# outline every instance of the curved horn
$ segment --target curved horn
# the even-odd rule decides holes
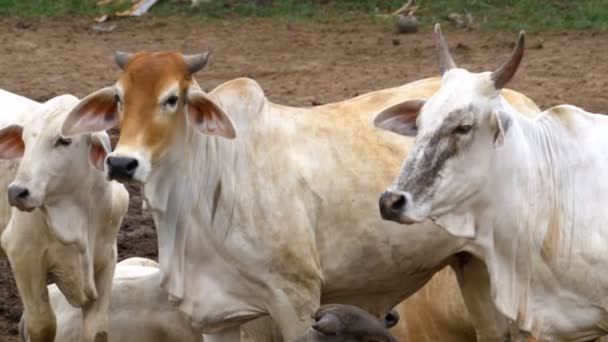
[[[434,28],[435,34],[436,46],[438,54],[438,58],[440,74],[442,75],[449,70],[457,67],[451,55],[447,44],[444,38],[439,24],[437,23]]]
[[[183,58],[185,63],[187,67],[188,72],[191,74],[195,73],[201,70],[207,63],[209,56],[209,52],[204,53],[192,55],[183,55]]]
[[[520,31],[518,39],[515,47],[511,55],[507,61],[497,69],[491,73],[491,77],[494,83],[496,89],[502,89],[512,78],[516,72],[518,68],[523,57],[524,52],[525,38],[525,31]]]
[[[121,69],[124,69],[126,65],[133,55],[134,54],[120,51],[116,51],[114,54],[115,60],[118,65]]]

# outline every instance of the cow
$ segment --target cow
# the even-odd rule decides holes
[[[525,34],[521,32],[511,56],[503,65],[491,72],[474,73],[457,67],[451,56],[438,24],[435,29],[442,81],[440,89],[424,103],[403,103],[381,112],[375,119],[377,127],[417,138],[399,174],[379,200],[381,214],[385,219],[406,224],[415,224],[430,219],[455,236],[466,238],[468,242],[464,249],[484,262],[489,274],[489,284],[492,295],[487,307],[495,307],[522,331],[537,339],[555,341],[590,341],[608,333],[608,304],[605,298],[608,291],[608,278],[603,271],[608,267],[608,225],[603,205],[608,202],[608,182],[602,176],[608,169],[608,118],[571,105],[561,105],[550,108],[531,119],[509,104],[500,92],[515,74],[523,57]]]
[[[14,93],[0,89],[0,101],[3,105],[2,115],[0,117],[0,129],[4,128],[13,124],[22,124],[28,120],[35,111],[39,108],[41,104],[30,99]],[[20,160],[4,160],[0,162],[0,189],[6,189],[10,183],[14,178]],[[6,196],[0,196],[0,236],[9,221],[11,209]],[[6,257],[3,251],[0,247],[0,258]]]
[[[82,308],[82,342],[103,341],[107,333],[107,312],[116,258],[116,235],[127,209],[129,197],[124,185],[106,180],[103,171],[105,158],[110,148],[110,139],[104,131],[67,138],[60,135],[60,129],[70,110],[80,101],[70,94],[53,98],[41,105],[25,125],[12,125],[0,130],[0,159],[21,158],[15,178],[8,188],[8,200],[12,208],[9,222],[0,239],[1,245],[8,257],[18,290],[24,306],[27,333],[31,342],[54,340],[56,329],[55,316],[49,302],[46,279],[49,274],[71,305]]]
[[[166,294],[160,289],[160,274],[156,262],[149,259],[134,257],[117,263],[113,280],[111,302],[109,308],[109,319],[108,342],[115,342],[125,341],[134,342],[203,342],[202,335],[191,327],[186,317],[169,303]],[[55,340],[65,342],[80,342],[82,314],[81,310],[71,306],[56,285],[52,284],[48,286],[50,301],[57,318],[57,332]],[[23,328],[25,324],[25,317],[19,323],[21,342],[28,342],[27,331]]]
[[[440,80],[436,77],[366,94],[346,101],[309,108],[295,108],[270,102],[257,82],[245,77],[224,83],[209,93],[203,92],[192,76],[207,64],[208,54],[185,55],[175,52],[144,52],[133,54],[117,52],[115,58],[122,71],[116,83],[86,96],[69,114],[61,131],[66,136],[120,127],[120,135],[116,148],[106,159],[106,174],[111,179],[142,184],[146,206],[154,218],[158,235],[160,268],[163,274],[162,285],[170,297],[204,334],[206,341],[239,341],[239,325],[261,316],[270,315],[277,323],[285,341],[293,341],[304,333],[311,323],[310,317],[322,303],[339,303],[355,305],[379,317],[421,287],[438,271],[450,263],[467,240],[452,237],[430,222],[424,222],[405,232],[394,223],[382,220],[377,213],[377,196],[401,162],[394,154],[406,153],[412,140],[376,130],[371,124],[373,114],[388,106],[410,99],[426,99],[438,89]],[[521,94],[504,91],[522,111],[539,112],[532,101]],[[490,312],[482,312],[483,319],[507,323]],[[502,335],[502,331],[480,331],[481,335]]]
[[[396,324],[399,320],[398,314],[392,312],[386,315],[385,319],[381,320],[356,306],[339,304],[328,304],[320,307],[313,316],[314,322],[305,334],[295,342],[337,342],[360,341],[394,342],[399,341],[387,330]]]

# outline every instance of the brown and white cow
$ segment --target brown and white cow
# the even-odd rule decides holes
[[[395,223],[383,221],[377,213],[377,195],[400,165],[400,156],[405,155],[413,140],[377,130],[371,124],[374,113],[408,99],[429,98],[439,88],[439,78],[426,79],[394,88],[377,91],[347,101],[310,108],[294,108],[270,102],[259,85],[251,79],[241,78],[224,83],[210,93],[203,92],[192,76],[206,64],[207,54],[186,56],[173,52],[142,53],[134,54],[117,53],[116,59],[123,71],[117,82],[86,97],[70,114],[62,129],[67,136],[119,126],[121,132],[117,147],[106,160],[108,176],[112,179],[142,183],[147,207],[154,217],[159,237],[159,263],[164,276],[163,285],[170,297],[206,335],[206,339],[238,340],[240,324],[268,314],[277,322],[286,341],[295,341],[310,324],[310,316],[323,303],[343,303],[356,305],[379,316],[419,289],[438,271],[450,262],[466,241],[449,235],[428,221],[403,231]],[[506,321],[493,316],[493,312],[483,312],[482,319],[494,325],[479,333],[483,336],[503,337]],[[521,111],[537,112],[538,108],[522,94],[504,91]],[[453,282],[443,286],[455,287]]]
[[[47,287],[47,276],[51,274],[56,284],[71,305],[82,308],[82,342],[104,341],[103,337],[107,336],[108,322],[107,313],[116,258],[116,236],[128,204],[128,193],[122,184],[106,180],[103,171],[105,158],[110,148],[110,139],[104,131],[67,138],[61,136],[60,129],[66,116],[79,100],[70,94],[53,98],[41,105],[24,125],[12,125],[0,130],[0,159],[21,158],[15,178],[8,188],[8,201],[13,207],[8,225],[2,234],[0,242],[9,260],[20,296],[24,306],[24,315],[27,319],[26,329],[31,342],[49,342],[54,340],[56,329],[55,316],[49,302]]]

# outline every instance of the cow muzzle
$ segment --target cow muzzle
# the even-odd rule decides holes
[[[34,201],[30,191],[27,187],[16,185],[11,184],[8,188],[7,195],[8,193],[8,200],[10,205],[22,211],[30,212],[37,208],[39,205]]]
[[[424,221],[428,217],[422,213],[414,213],[414,208],[411,194],[410,193],[397,190],[386,190],[380,197],[379,202],[379,206],[381,217],[386,220],[404,224],[412,224]]]
[[[139,163],[137,159],[129,157],[117,156],[110,156],[106,159],[108,179],[115,180],[121,182],[128,182],[133,180],[138,167],[139,167]]]

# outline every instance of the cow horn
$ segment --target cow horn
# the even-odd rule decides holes
[[[183,58],[188,70],[189,74],[193,74],[201,70],[207,63],[209,56],[209,52],[204,53],[192,55],[183,55]]]
[[[499,68],[492,72],[491,77],[494,83],[496,89],[502,89],[512,78],[516,72],[518,68],[523,57],[524,52],[525,38],[525,31],[520,31],[518,39],[516,45],[509,59],[503,64]]]
[[[442,75],[449,70],[457,67],[451,55],[447,44],[443,36],[440,25],[437,23],[434,28],[435,34],[436,46],[438,54],[438,58],[440,74]]]
[[[117,63],[120,68],[124,70],[124,69],[126,65],[133,55],[134,54],[120,51],[116,51],[114,55],[116,63]]]

